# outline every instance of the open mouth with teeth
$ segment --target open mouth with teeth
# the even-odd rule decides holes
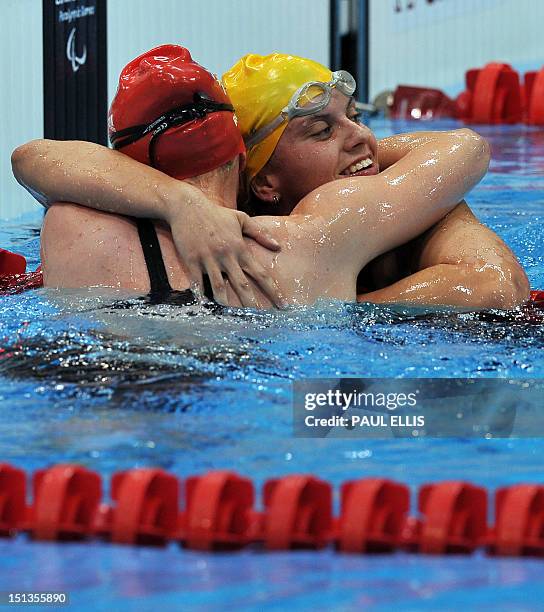
[[[341,176],[364,176],[368,175],[375,174],[377,170],[376,166],[373,163],[371,158],[367,158],[360,161],[349,166],[349,167],[342,171]]]

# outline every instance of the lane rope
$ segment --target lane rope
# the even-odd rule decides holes
[[[445,481],[422,485],[418,490],[417,507],[410,512],[410,490],[407,485],[387,478],[364,478],[343,483],[340,488],[340,514],[333,517],[333,489],[331,484],[313,475],[290,475],[266,481],[261,491],[262,511],[257,510],[255,488],[251,480],[231,471],[214,471],[180,481],[177,477],[161,469],[139,468],[112,474],[108,504],[103,499],[102,478],[98,473],[78,465],[63,464],[36,471],[32,477],[32,502],[27,501],[27,475],[23,470],[6,463],[0,465],[0,537],[11,537],[24,532],[37,541],[95,540],[136,545],[164,545],[174,541],[187,548],[204,551],[235,550],[250,546],[268,550],[322,549],[329,546],[342,553],[385,553],[400,550],[424,554],[469,554],[480,548],[492,556],[544,556],[544,484],[519,484],[497,489],[494,495],[494,524],[488,525],[488,502],[490,495],[485,488],[465,481]]]

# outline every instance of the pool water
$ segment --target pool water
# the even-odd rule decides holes
[[[542,481],[542,439],[299,439],[292,437],[291,381],[309,377],[336,378],[363,377],[544,378],[544,327],[525,323],[522,316],[485,318],[473,313],[434,312],[324,301],[315,306],[278,313],[150,304],[140,296],[95,290],[59,291],[43,289],[0,299],[0,336],[4,350],[0,355],[0,459],[30,471],[59,462],[76,462],[101,473],[106,483],[113,472],[134,467],[159,466],[181,478],[213,469],[231,469],[250,477],[258,488],[268,478],[294,473],[313,473],[334,484],[336,494],[342,481],[364,476],[383,476],[407,483],[414,493],[421,483],[446,479],[466,479],[492,489],[513,483]],[[544,592],[542,561],[529,559],[489,559],[484,556],[428,558],[402,554],[371,557],[338,555],[331,551],[264,554],[254,551],[216,555],[185,551],[174,545],[158,550],[99,544],[38,544],[21,536],[12,541],[0,540],[0,590],[67,590],[78,609],[215,609],[225,607],[264,609],[391,609],[426,609],[492,606],[499,610],[540,607]],[[503,126],[478,129],[491,143],[493,159],[489,174],[467,199],[477,216],[505,239],[523,263],[533,288],[544,288],[544,132],[536,128]],[[25,254],[32,270],[38,265],[40,212],[2,224],[0,246]],[[419,128],[413,124],[372,123],[378,137]],[[449,129],[453,123],[432,124],[431,129]]]

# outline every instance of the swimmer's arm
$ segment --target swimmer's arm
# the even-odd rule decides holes
[[[431,143],[441,138],[442,132],[436,131],[421,131],[417,132],[397,134],[378,141],[378,149],[377,154],[380,172],[382,172],[403,158],[415,148],[427,143]]]
[[[443,305],[474,308],[514,308],[527,300],[529,295],[529,284],[526,274],[515,256],[505,243],[491,230],[479,222],[464,201],[423,237],[417,257],[417,271],[385,288],[358,296],[358,300],[376,303],[402,303],[426,305]]]
[[[460,264],[438,264],[417,272],[385,288],[373,292],[357,295],[357,301],[381,304],[394,303],[435,306],[440,305],[457,307],[480,308],[513,308],[521,303],[511,297],[508,300],[498,287],[499,276],[488,270],[477,270],[469,264]]]
[[[154,169],[138,162],[119,152],[94,143],[83,141],[62,141],[38,139],[20,146],[13,151],[11,158],[13,174],[19,183],[25,188],[43,205],[47,207],[56,202],[62,201],[71,202],[106,212],[146,218],[166,219],[172,206],[187,197],[198,197],[197,190]]]
[[[319,251],[332,269],[336,266],[347,267],[356,275],[373,258],[414,238],[443,218],[483,177],[489,165],[489,147],[486,140],[468,128],[449,132],[436,133],[432,140],[427,140],[416,146],[387,170],[375,176],[353,178],[331,182],[312,192],[293,211],[321,220],[320,235],[314,236],[323,246]]]
[[[211,282],[215,298],[222,303],[227,303],[224,273],[244,306],[256,306],[256,301],[247,277],[251,277],[276,306],[281,306],[282,300],[275,283],[251,255],[243,240],[242,235],[249,237],[269,250],[276,251],[281,248],[259,221],[240,211],[220,207],[213,203],[198,189],[188,183],[174,179],[159,171],[136,161],[120,152],[86,141],[35,140],[19,147],[12,153],[12,167],[16,180],[45,206],[55,202],[70,202],[106,212],[130,216],[161,219],[169,224],[178,251],[188,270],[191,282],[203,286],[202,275],[207,273]]]

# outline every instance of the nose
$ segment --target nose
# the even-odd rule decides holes
[[[344,147],[347,152],[357,148],[361,148],[361,145],[367,145],[370,150],[374,153],[375,148],[373,144],[375,140],[373,133],[367,126],[355,122],[346,117],[344,130],[345,134]]]

